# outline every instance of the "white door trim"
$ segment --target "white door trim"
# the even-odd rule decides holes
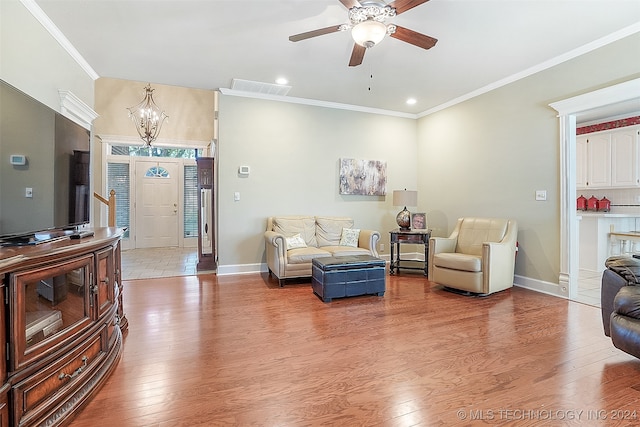
[[[640,78],[549,104],[559,113],[560,127],[560,168],[561,176],[560,191],[561,195],[560,208],[560,256],[559,291],[561,295],[574,299],[577,293],[578,261],[578,226],[575,202],[576,197],[576,122],[582,113],[592,112],[596,109],[617,103],[640,99]]]

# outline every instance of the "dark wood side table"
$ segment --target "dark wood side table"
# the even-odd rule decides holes
[[[408,230],[406,231],[398,229],[390,231],[391,251],[390,274],[398,273],[400,268],[407,269],[415,269],[424,271],[424,276],[428,276],[428,260],[429,242],[431,230]],[[401,259],[400,244],[420,244],[424,245],[424,261],[418,260],[405,260]],[[406,265],[409,261],[414,265],[417,263],[422,263],[423,267],[418,267],[410,265]],[[404,261],[405,265],[401,265]]]

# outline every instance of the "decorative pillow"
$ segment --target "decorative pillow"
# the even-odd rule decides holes
[[[341,246],[345,246],[358,247],[358,241],[359,237],[360,229],[343,228],[341,237],[339,245]]]
[[[304,240],[299,233],[287,238],[286,237],[287,250],[297,248],[303,248],[307,247],[307,246]]]

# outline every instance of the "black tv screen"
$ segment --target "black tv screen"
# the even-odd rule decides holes
[[[6,83],[0,80],[0,242],[10,236],[21,236],[54,229],[72,229],[89,222],[90,190],[90,131]]]

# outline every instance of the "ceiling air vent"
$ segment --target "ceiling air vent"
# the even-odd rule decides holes
[[[291,86],[282,85],[253,81],[238,79],[232,79],[231,89],[234,90],[255,93],[284,96],[288,93],[291,88]]]

